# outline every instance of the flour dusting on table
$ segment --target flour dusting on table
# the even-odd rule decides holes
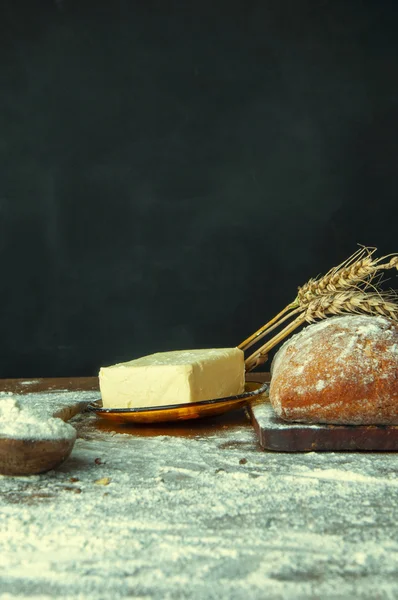
[[[79,434],[72,456],[57,471],[34,477],[0,478],[0,598],[79,598],[101,600],[107,598],[239,600],[246,597],[255,600],[337,600],[354,597],[362,600],[393,599],[398,596],[397,488],[398,460],[397,454],[333,453],[282,454],[261,452],[249,422],[228,425],[226,418],[190,423],[185,436],[177,426],[137,429],[135,434],[112,432],[113,426],[96,420],[95,416],[84,414],[73,420]],[[51,396],[31,394],[27,401],[37,405]]]

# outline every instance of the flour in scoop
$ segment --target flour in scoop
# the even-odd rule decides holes
[[[17,399],[11,395],[4,397],[0,397],[0,438],[9,438],[29,440],[41,440],[74,439],[76,436],[76,430],[70,425],[58,418],[47,418],[24,406],[21,406]]]

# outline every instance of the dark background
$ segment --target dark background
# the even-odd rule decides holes
[[[0,194],[1,344],[0,377],[94,375],[100,366],[161,350],[235,345],[295,297],[296,286],[344,259],[359,243],[378,246],[382,254],[398,250],[396,235],[398,173],[398,2],[340,0],[138,1],[0,0]]]

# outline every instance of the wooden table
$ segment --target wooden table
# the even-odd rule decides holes
[[[397,521],[398,463],[396,454],[334,453],[277,454],[260,452],[253,429],[242,409],[221,417],[178,425],[130,428],[102,422],[89,413],[73,419],[79,436],[71,458],[57,471],[33,478],[0,478],[0,598],[37,598],[218,598],[290,598],[294,599],[395,598],[398,594],[398,562]],[[0,391],[36,394],[26,397],[46,402],[50,395],[71,389],[71,393],[97,397],[97,378],[34,380],[2,380]]]
[[[72,377],[70,378],[49,378],[27,379],[0,379],[0,391],[15,392],[13,393],[23,394],[35,392],[43,392],[60,390],[69,391],[94,391],[99,390],[98,377]]]

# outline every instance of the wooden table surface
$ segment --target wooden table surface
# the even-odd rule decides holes
[[[217,418],[153,427],[127,427],[103,422],[87,412],[71,420],[79,435],[72,455],[57,471],[30,478],[0,477],[0,598],[104,598],[259,599],[380,599],[398,597],[398,505],[398,463],[396,453],[268,453],[260,451],[254,431],[242,409]],[[42,380],[2,380],[0,388],[3,392],[24,393],[26,401],[44,402],[58,394],[97,398],[98,378],[68,378]]]
[[[0,391],[9,391],[20,394],[60,390],[71,391],[88,391],[99,390],[99,383],[97,377],[71,377],[69,378],[49,378],[27,379],[0,379]]]

